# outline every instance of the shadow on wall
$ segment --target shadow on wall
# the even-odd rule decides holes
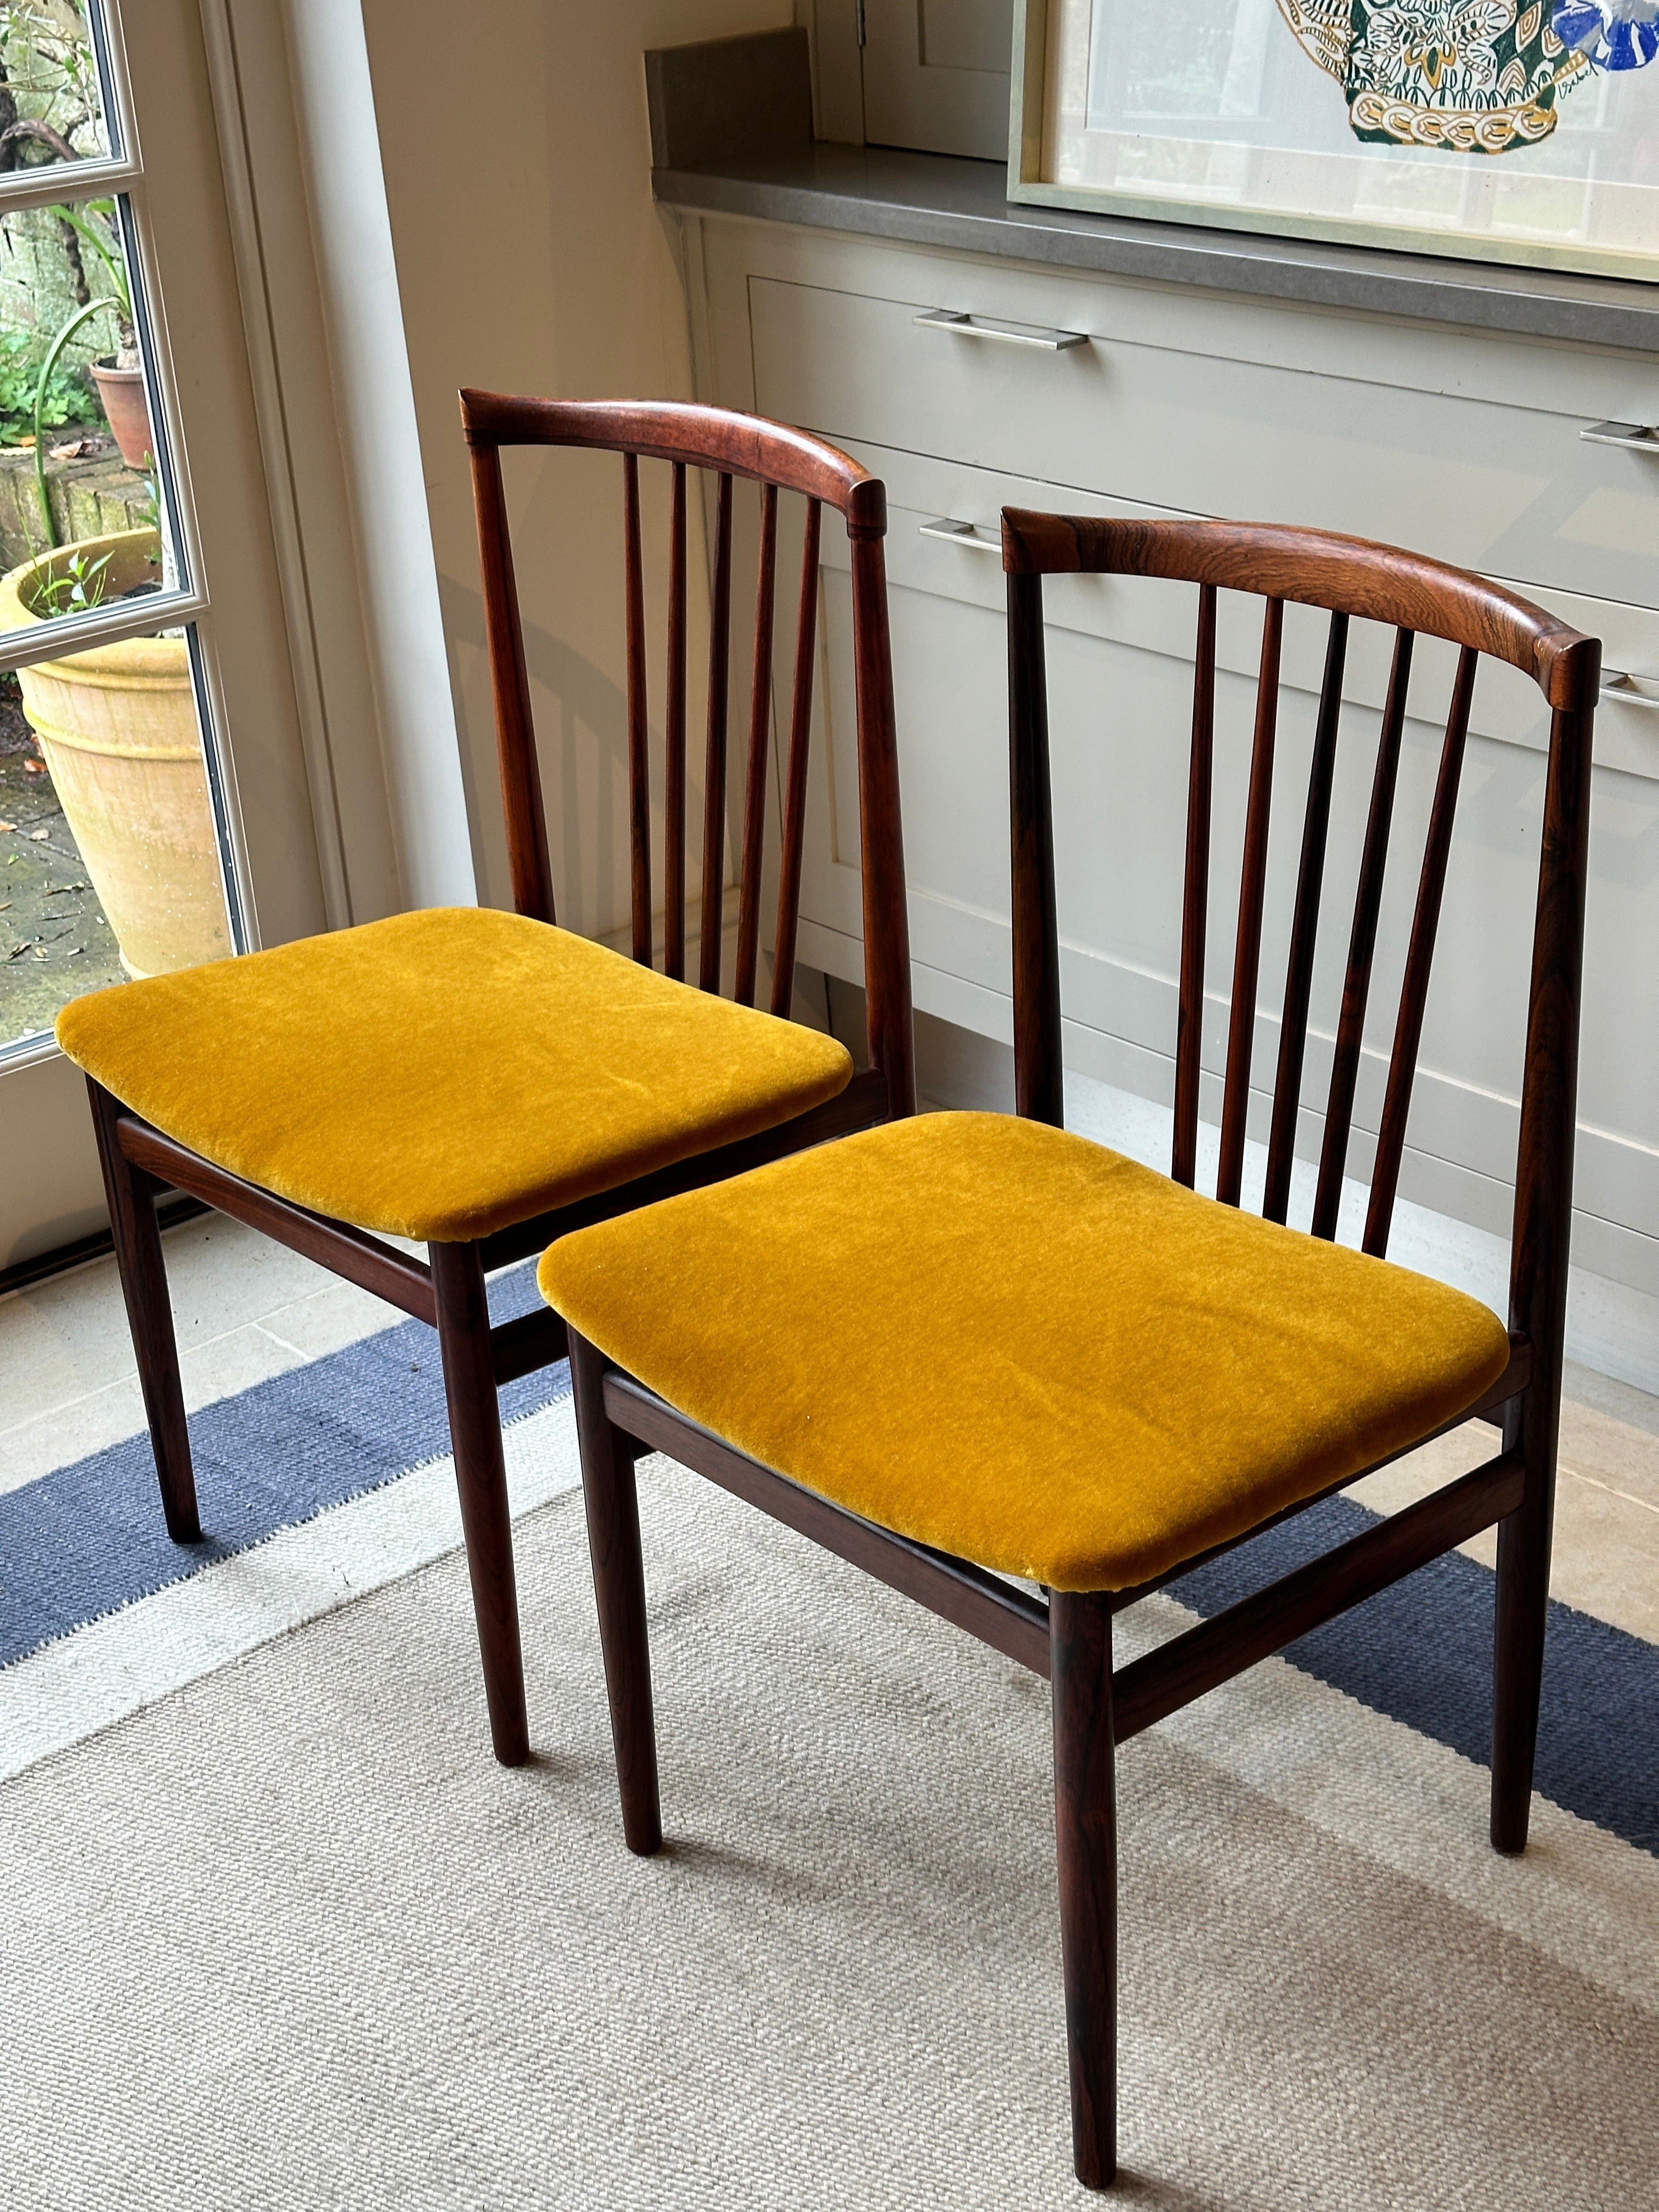
[[[560,919],[572,927],[605,927],[605,917],[627,918],[628,888],[619,861],[626,824],[627,706],[624,690],[591,660],[540,624],[523,617],[524,647],[532,696]],[[441,575],[440,589],[453,696],[464,702],[470,695],[460,663],[462,652],[475,652],[483,663],[487,653],[482,592]],[[505,866],[489,857],[505,853],[498,787],[478,789],[477,751],[465,741],[459,750],[479,883],[506,880]],[[583,790],[583,762],[592,763],[592,786]],[[548,726],[547,702],[556,707],[556,728]],[[556,763],[556,792],[548,771]]]

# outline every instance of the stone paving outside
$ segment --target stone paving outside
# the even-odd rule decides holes
[[[113,935],[99,907],[35,742],[22,714],[15,677],[0,675],[0,1046],[50,1030],[58,1009],[74,997],[124,979]]]

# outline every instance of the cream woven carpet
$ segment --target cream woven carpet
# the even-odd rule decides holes
[[[630,1860],[621,1843],[578,1498],[558,1496],[520,1523],[535,1764],[509,1774],[488,1759],[463,1562],[453,1553],[245,1654],[21,1773],[0,1790],[0,2202],[6,2212],[177,2208],[1032,2208],[1091,2202],[1071,2180],[1053,1871],[1046,1686],[661,1461],[642,1466],[668,1849],[655,1863]],[[1454,2207],[1611,2212],[1653,2204],[1659,2142],[1659,1861],[1548,1805],[1525,1862],[1498,1862],[1484,1844],[1485,1774],[1456,1754],[1275,1661],[1124,1752],[1121,2202],[1174,2212]],[[1182,1617],[1158,1601],[1142,1634]]]

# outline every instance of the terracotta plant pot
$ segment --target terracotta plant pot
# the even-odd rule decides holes
[[[142,368],[123,368],[94,362],[89,370],[95,382],[107,422],[127,466],[145,472],[154,467],[154,439]]]
[[[60,804],[128,973],[137,977],[199,964],[231,953],[219,856],[186,644],[182,638],[158,638],[100,647],[20,670],[24,713],[37,735]],[[37,557],[0,577],[0,630],[16,629],[44,618],[35,610],[40,586],[76,552],[94,562],[107,552],[106,600],[159,575],[159,536],[152,528],[91,538]]]

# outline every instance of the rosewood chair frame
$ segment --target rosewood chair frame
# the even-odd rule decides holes
[[[637,1853],[654,1850],[661,1837],[635,1468],[641,1453],[663,1450],[1052,1681],[1058,1865],[1075,2166],[1085,2185],[1103,2188],[1115,2174],[1115,1746],[1495,1522],[1498,1525],[1491,1837],[1498,1851],[1519,1853],[1526,1841],[1542,1661],[1566,1288],[1592,720],[1601,647],[1482,579],[1383,547],[1310,531],[1218,522],[1093,520],[1004,510],[1008,600],[1017,1112],[1062,1125],[1061,1031],[1042,577],[1075,571],[1176,579],[1200,586],[1176,1048],[1172,1177],[1191,1187],[1196,1158],[1213,756],[1217,592],[1227,588],[1266,600],[1224,1095],[1218,1198],[1238,1204],[1261,943],[1284,604],[1312,604],[1333,617],[1302,836],[1263,1213],[1283,1222],[1287,1207],[1348,629],[1356,617],[1389,623],[1397,633],[1358,883],[1312,1233],[1334,1237],[1383,881],[1414,635],[1434,635],[1462,647],[1421,867],[1377,1146],[1363,1249],[1386,1253],[1478,660],[1484,652],[1530,675],[1551,707],[1551,731],[1524,1063],[1510,1286],[1510,1358],[1501,1379],[1449,1428],[1476,1417],[1502,1426],[1502,1449],[1486,1464],[1115,1672],[1111,1656],[1114,1614],[1234,1545],[1224,1545],[1135,1589],[1038,1596],[862,1518],[747,1456],[665,1404],[572,1331],[570,1352],[626,1842]],[[1310,1498],[1234,1541],[1243,1543],[1319,1501]]]
[[[156,1208],[157,1197],[175,1188],[262,1231],[437,1330],[494,1749],[501,1764],[522,1763],[529,1744],[498,1388],[566,1356],[565,1326],[548,1310],[491,1327],[485,1276],[581,1226],[915,1109],[908,963],[884,554],[885,504],[883,483],[838,450],[792,428],[714,408],[670,404],[550,401],[466,391],[460,404],[472,465],[514,902],[517,913],[553,925],[554,891],[500,456],[502,447],[599,447],[623,456],[633,958],[653,963],[649,767],[639,461],[656,458],[672,468],[666,684],[665,971],[684,980],[687,468],[703,467],[717,477],[698,985],[720,991],[723,920],[733,478],[762,485],[762,533],[742,822],[735,997],[753,1005],[758,960],[770,718],[778,490],[807,501],[781,811],[782,840],[771,1012],[787,1017],[792,1001],[809,767],[822,508],[842,514],[851,544],[869,1067],[836,1097],[790,1121],[469,1243],[432,1243],[425,1265],[362,1228],[313,1212],[229,1173],[154,1127],[88,1081],[119,1268],[169,1535],[186,1546],[202,1534]]]

